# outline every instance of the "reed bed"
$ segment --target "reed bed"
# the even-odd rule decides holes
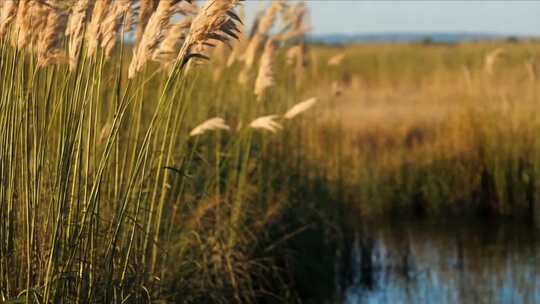
[[[263,163],[281,150],[280,138],[285,134],[282,115],[304,95],[285,87],[268,90],[274,83],[270,71],[280,64],[274,53],[253,47],[253,70],[261,64],[261,79],[249,79],[241,85],[236,78],[246,64],[243,58],[231,62],[219,54],[239,54],[245,46],[237,41],[250,40],[239,11],[242,3],[236,0],[212,0],[197,2],[179,0],[149,1],[111,1],[107,0],[55,1],[22,0],[3,2],[0,11],[0,183],[0,302],[54,303],[63,302],[85,303],[208,302],[256,302],[262,299],[285,300],[296,296],[287,291],[286,269],[278,266],[288,260],[282,256],[282,245],[306,224],[299,221],[279,225],[291,197],[278,181],[291,161],[272,161],[273,168]],[[282,52],[303,40],[303,34],[273,42],[268,33],[278,18],[297,6],[280,3],[269,8],[274,17],[266,20],[257,39]],[[299,131],[304,123],[288,114],[287,132]],[[294,111],[294,117],[307,110],[305,106]],[[216,82],[212,73],[216,71],[222,73]],[[264,52],[262,63],[255,59]],[[303,25],[302,17],[295,21]]]

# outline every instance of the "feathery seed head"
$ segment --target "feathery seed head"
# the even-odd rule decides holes
[[[209,131],[216,130],[230,130],[230,126],[226,125],[224,119],[217,117],[215,117],[207,120],[196,127],[190,132],[190,136],[196,136],[201,135]]]
[[[40,4],[33,1],[25,0],[21,0],[19,3],[15,20],[14,24],[13,39],[13,45],[17,47],[20,50],[26,48],[30,41],[32,33],[31,28],[32,28],[31,23],[34,23],[37,19],[32,17],[40,18],[40,16],[33,16],[36,11],[35,7]]]
[[[156,9],[149,19],[141,39],[139,43],[134,50],[134,54],[129,67],[128,78],[133,78],[136,73],[140,71],[148,60],[152,59],[152,55],[158,48],[165,36],[169,23],[170,19],[174,12],[173,7],[179,0],[161,0]]]
[[[95,0],[79,0],[73,5],[66,29],[66,35],[68,38],[68,53],[70,70],[74,70],[76,66],[82,46],[84,37],[85,29],[95,4]]]
[[[152,60],[168,64],[175,60],[178,49],[178,45],[182,42],[186,35],[191,25],[192,19],[186,18],[170,26],[163,40],[160,44],[158,48],[153,52],[152,56]]]
[[[261,61],[257,78],[255,84],[255,88],[254,93],[260,98],[266,89],[274,85],[274,77],[272,63],[273,65],[273,58],[275,50],[275,44],[273,40],[269,39],[266,44]]]
[[[126,15],[128,12],[132,4],[131,0],[115,0],[112,4],[107,15],[104,17],[103,23],[100,27],[101,46],[105,51],[105,57],[109,58],[116,42],[119,30],[120,32],[123,28],[122,25],[124,24]]]
[[[65,27],[67,22],[67,17],[61,8],[52,5],[48,5],[48,10],[46,23],[44,33],[39,37],[37,47],[37,63],[38,67],[45,67],[51,64],[56,64],[64,61],[66,58],[64,51],[61,45],[65,31]]]
[[[281,0],[277,0],[272,3],[272,4],[268,9],[263,17],[259,20],[258,29],[257,28],[258,33],[264,36],[268,35],[268,33],[273,26],[275,21],[275,18],[278,13],[283,10],[284,6],[283,1]]]
[[[249,42],[243,58],[248,69],[252,68],[255,62],[257,53],[267,38],[268,33],[273,26],[274,25],[275,17],[279,11],[281,11],[284,6],[283,2],[280,0],[273,2],[271,6],[267,9],[265,13],[257,17],[254,23],[252,31],[253,33]]]
[[[18,1],[8,1],[2,4],[4,5],[1,7],[0,14],[0,39],[4,37],[7,33],[8,29],[16,15],[17,15]]]
[[[135,36],[136,36],[135,43],[135,47],[136,49],[139,45],[146,28],[146,26],[149,20],[157,6],[158,1],[152,0],[139,0],[139,11],[137,23],[137,28]]]
[[[285,119],[292,119],[295,117],[311,108],[314,104],[318,101],[317,98],[311,98],[303,102],[297,104],[287,111],[285,115],[284,116]]]
[[[263,116],[256,119],[252,121],[249,125],[249,127],[253,129],[266,130],[275,133],[283,128],[282,125],[275,121],[278,117],[278,115],[270,115],[266,116]]]
[[[174,14],[180,14],[185,16],[189,16],[173,24],[168,25],[164,36],[157,49],[152,54],[152,60],[157,61],[170,66],[175,59],[178,52],[179,45],[183,42],[191,25],[193,17],[198,11],[198,7],[191,3],[185,1],[181,1],[174,6],[173,10]]]
[[[96,0],[92,13],[92,17],[88,25],[86,30],[87,50],[87,57],[92,57],[97,51],[98,47],[101,43],[102,37],[102,32],[101,27],[106,16],[108,11],[109,11],[112,0]]]
[[[265,37],[257,33],[250,39],[247,48],[245,52],[244,59],[247,69],[251,69],[255,63],[256,57],[260,47],[264,42]]]
[[[229,44],[232,39],[238,39],[238,35],[240,31],[238,25],[242,23],[240,17],[235,13],[234,9],[241,0],[208,0],[194,19],[191,25],[190,30],[185,40],[179,53],[178,58],[181,67],[185,66],[191,59],[210,59],[200,51],[206,48],[211,48],[215,46],[212,42],[219,42]]]

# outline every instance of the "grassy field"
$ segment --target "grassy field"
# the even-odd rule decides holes
[[[539,120],[538,116],[539,90],[535,58],[540,50],[538,43],[472,43],[460,45],[369,45],[348,47],[342,51],[329,48],[321,48],[314,52],[323,58],[339,51],[346,54],[342,67],[334,69],[335,73],[317,73],[331,76],[334,97],[329,97],[328,120],[337,122],[342,129],[343,155],[347,172],[340,172],[349,188],[355,189],[347,201],[357,200],[362,213],[379,213],[392,212],[413,205],[420,214],[477,213],[488,213],[492,215],[529,215],[533,220],[538,193],[538,142]],[[495,50],[503,50],[503,53],[489,69],[486,58]],[[326,153],[322,151],[317,162],[323,162]]]
[[[242,26],[235,12],[237,1],[208,1],[195,13],[186,13],[195,21],[182,28],[184,36],[173,44],[174,58],[158,63],[169,55],[165,37],[157,38],[158,50],[152,49],[151,20],[135,44],[114,43],[125,32],[111,23],[117,36],[106,40],[108,29],[101,29],[98,47],[75,29],[66,37],[58,20],[65,7],[46,7],[46,35],[28,34],[26,45],[21,25],[0,20],[12,31],[0,35],[0,302],[148,303],[152,301],[202,303],[257,302],[305,302],[331,296],[347,236],[347,222],[378,215],[448,216],[454,214],[513,215],[534,220],[537,213],[539,161],[539,80],[534,59],[540,55],[540,43],[475,43],[460,45],[366,45],[334,47],[305,44],[302,6],[273,5],[264,16],[282,14],[290,18],[287,35],[274,36],[270,43],[262,21],[252,35],[233,42]],[[124,18],[130,10],[118,3],[109,8],[114,20]],[[169,15],[165,3],[151,9],[149,14],[159,17],[160,7]],[[255,46],[250,67],[250,43],[261,38]],[[93,19],[88,20],[86,33],[93,33]],[[222,41],[234,44],[230,50],[223,47]],[[210,41],[218,47],[208,51]],[[208,55],[209,61],[195,61]]]

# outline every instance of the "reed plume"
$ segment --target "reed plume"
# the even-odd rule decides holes
[[[67,21],[67,16],[61,9],[53,5],[48,5],[47,19],[43,34],[39,38],[37,46],[37,63],[38,67],[45,67],[52,64],[56,64],[64,61],[66,58],[64,50],[62,46],[63,36]]]
[[[141,39],[138,45],[134,50],[133,57],[129,67],[128,78],[133,78],[137,72],[141,70],[147,61],[151,59],[153,54],[158,48],[165,36],[169,23],[170,18],[173,14],[173,6],[180,0],[165,0],[160,1],[156,9],[149,19]]]
[[[214,41],[229,44],[232,39],[238,39],[238,35],[240,31],[238,25],[242,23],[240,17],[235,13],[234,9],[241,0],[208,0],[194,19],[191,25],[190,30],[181,48],[177,57],[181,68],[193,59],[201,59],[206,60],[210,58],[204,54],[204,49],[215,47]]]
[[[199,7],[193,2],[190,2],[193,0],[181,0],[175,4],[173,8],[173,10],[175,14],[180,14],[186,16],[192,16],[196,15],[199,11]]]
[[[30,1],[31,4],[29,12],[27,15],[26,21],[24,25],[18,32],[21,36],[27,36],[24,38],[20,37],[20,39],[26,39],[24,48],[27,48],[29,52],[35,51],[38,45],[38,41],[42,38],[42,32],[33,30],[33,29],[38,28],[42,29],[46,27],[49,12],[51,8],[48,4],[44,2],[34,1]],[[18,48],[22,49],[24,47],[21,46]],[[29,45],[30,47],[25,46]]]
[[[0,13],[0,39],[1,39],[5,36],[7,32],[9,27],[13,21],[17,14],[18,2],[19,1],[6,1],[8,2],[4,2],[1,8]]]
[[[80,0],[75,2],[75,3],[71,8],[70,13],[66,27],[66,33],[65,31],[66,36],[70,36],[75,35],[80,32],[84,25],[89,19],[95,3],[95,0]]]
[[[245,52],[244,60],[246,69],[250,69],[254,66],[256,56],[261,44],[264,42],[265,37],[261,35],[257,34],[250,39],[246,49]]]
[[[71,72],[75,69],[82,47],[84,39],[84,35],[87,23],[91,16],[90,15],[94,7],[95,0],[79,0],[73,5],[66,29],[66,35],[68,38],[68,51],[69,65]]]
[[[285,113],[283,117],[286,119],[292,119],[302,113],[306,111],[312,107],[317,103],[318,99],[316,98],[311,98],[303,102],[297,104],[290,109]]]
[[[198,10],[197,6],[188,2],[183,1],[176,4],[173,10],[174,12],[185,16],[189,16],[171,25],[169,25],[163,38],[157,49],[152,54],[152,60],[160,62],[168,65],[175,60],[179,47],[185,38],[189,29],[190,29],[193,17],[191,16],[197,14]]]
[[[283,33],[289,31],[296,31],[300,29],[305,28],[308,12],[307,8],[304,3],[300,2],[295,5],[291,6],[285,6],[282,12],[283,26],[280,33]]]
[[[291,6],[287,6],[283,11],[284,26],[279,35],[278,36],[282,40],[287,40],[296,38],[302,36],[310,30],[310,29],[304,26],[305,18],[307,13],[307,9],[303,3],[298,3],[297,5]]]
[[[135,19],[136,15],[136,8],[133,3],[132,3],[127,10],[125,14],[124,19],[122,31],[125,33],[131,32],[134,28],[135,23],[136,23]]]
[[[178,51],[178,47],[185,37],[190,27],[192,22],[192,18],[186,18],[172,25],[167,32],[163,40],[160,44],[158,48],[153,52],[152,56],[152,60],[164,63],[170,63],[175,60]]]
[[[209,131],[216,130],[230,130],[230,127],[225,123],[224,119],[217,117],[215,117],[207,120],[196,127],[190,132],[190,136],[196,136],[201,135]]]
[[[310,29],[309,27],[305,26],[305,17],[307,13],[307,9],[303,3],[298,3],[298,4],[283,10],[285,25],[280,34],[275,36],[274,39],[278,40],[284,43],[292,40],[296,45],[291,48],[287,53],[287,63],[291,65],[295,64],[295,76],[296,86],[298,87],[302,84],[304,77],[306,64],[306,49],[305,36]]]
[[[267,42],[262,56],[258,74],[255,84],[254,94],[260,99],[265,90],[270,87],[274,85],[274,81],[273,68],[272,66],[275,49],[275,42],[271,38]]]
[[[87,57],[92,57],[97,51],[102,39],[101,34],[102,34],[101,27],[102,24],[107,15],[108,10],[110,9],[110,5],[112,0],[96,0],[95,4],[92,11],[92,17],[88,25],[86,30],[87,52]]]
[[[35,20],[41,16],[33,16],[33,13],[35,13],[35,8],[36,2],[28,0],[20,0],[18,5],[17,12],[14,23],[13,40],[13,46],[16,46],[20,51],[28,46],[32,32],[30,31],[32,22],[37,21]]]
[[[258,25],[257,32],[261,35],[268,35],[268,33],[274,25],[277,14],[283,9],[284,5],[282,0],[275,0],[269,8],[266,13],[260,20]]]
[[[137,28],[135,36],[135,47],[136,49],[139,45],[149,20],[152,15],[158,4],[158,1],[152,0],[139,0],[139,12],[137,20]]]
[[[267,9],[266,13],[256,22],[256,27],[254,33],[249,42],[246,50],[244,59],[247,69],[251,69],[254,64],[257,53],[260,48],[265,42],[267,38],[268,33],[274,24],[276,15],[283,7],[282,1],[274,1],[271,6]]]
[[[100,27],[101,45],[100,45],[104,50],[106,58],[109,58],[115,45],[119,31],[123,30],[123,25],[125,21],[126,14],[127,14],[132,4],[131,0],[117,0],[112,3],[109,12],[104,19],[103,23]]]
[[[256,119],[252,121],[249,125],[249,127],[253,129],[266,130],[272,132],[270,133],[275,133],[283,128],[282,125],[275,121],[279,116],[277,115],[270,115],[266,116],[263,116]]]

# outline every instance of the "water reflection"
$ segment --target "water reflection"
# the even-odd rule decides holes
[[[444,223],[417,223],[403,222],[399,223],[370,224],[357,235],[353,249],[353,282],[345,292],[345,303],[529,303],[540,303],[540,272],[538,258],[540,251],[540,244],[535,236],[535,231],[528,225],[520,222]]]

